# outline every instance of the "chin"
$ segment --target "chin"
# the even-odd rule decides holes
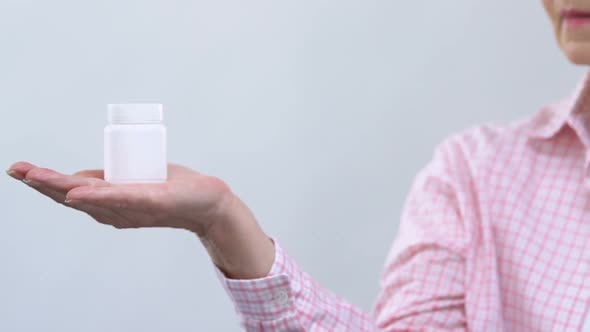
[[[576,42],[572,42],[562,45],[562,49],[569,61],[577,65],[590,65],[590,42],[582,42],[584,43]]]

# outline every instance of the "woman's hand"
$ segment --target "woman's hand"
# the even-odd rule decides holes
[[[87,170],[68,175],[45,168],[41,168],[27,162],[19,162],[9,167],[8,174],[14,178],[22,181],[34,189],[59,203],[84,212],[100,223],[111,225],[117,228],[162,227],[182,228],[196,233],[207,248],[215,264],[230,276],[238,278],[253,278],[263,276],[267,274],[274,259],[274,245],[258,226],[253,215],[223,181],[215,177],[205,175],[180,165],[170,164],[168,168],[168,181],[163,183],[145,184],[112,184],[103,180],[103,170]]]
[[[10,167],[9,172],[11,176],[22,181],[34,189],[60,203],[87,213],[99,222],[119,228],[164,227],[183,228],[204,236],[214,221],[221,218],[224,211],[232,204],[233,194],[225,183],[217,178],[203,175],[183,166],[171,164],[168,168],[169,179],[166,183],[144,184],[111,184],[103,180],[103,170],[81,171],[69,176],[46,168],[40,168],[25,162],[19,162]]]

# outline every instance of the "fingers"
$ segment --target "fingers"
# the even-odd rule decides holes
[[[7,174],[14,178],[18,180],[20,180],[24,179],[27,173],[31,170],[35,168],[36,168],[36,166],[30,163],[22,161],[12,164],[7,171]]]
[[[69,201],[69,199],[65,205],[66,205],[76,210],[83,212],[87,214],[91,217],[98,222],[106,225],[110,225],[118,229],[131,228],[137,228],[132,225],[123,217],[112,211],[108,209],[99,207],[94,205],[81,202],[77,201]]]
[[[82,170],[84,171],[79,171],[73,174],[73,176],[83,177],[88,178],[95,178],[103,180],[104,178],[104,171],[102,170]]]
[[[79,209],[85,211],[89,208],[100,209],[102,215],[109,216],[108,221],[103,223],[109,224],[117,228],[127,228],[150,227],[155,226],[158,219],[164,212],[162,210],[163,204],[159,204],[154,201],[154,196],[147,188],[140,185],[124,185],[120,186],[98,187],[77,187],[68,192],[66,196],[66,205],[77,207],[82,207]]]
[[[7,173],[14,178],[22,181],[37,189],[41,187],[45,187],[54,191],[61,192],[65,195],[70,190],[79,186],[105,186],[109,184],[103,180],[104,174],[102,170],[87,170],[78,172],[73,175],[66,175],[47,168],[38,167],[30,163],[21,161],[14,164],[8,169]]]
[[[103,224],[110,225],[118,229],[131,228],[131,225],[123,218],[110,210],[89,204],[82,203],[66,202],[66,196],[64,193],[53,190],[46,187],[42,187],[30,186],[34,189],[58,203],[87,214],[95,220]]]
[[[47,168],[42,168],[27,162],[22,161],[11,165],[7,171],[7,174],[16,179],[21,180],[40,193],[50,198],[56,202],[86,213],[98,222],[109,225],[119,229],[133,227],[126,218],[109,209],[88,203],[79,201],[77,202],[68,200],[66,194],[73,189],[80,187],[91,189],[110,185],[104,179],[104,174],[102,170],[86,170],[77,172],[73,175],[66,175]]]
[[[42,187],[31,187],[34,189],[44,195],[50,198],[54,201],[61,204],[64,204],[65,200],[65,194],[46,188]]]
[[[66,201],[65,194],[42,187],[33,188],[56,202],[87,214],[99,223],[110,225],[118,229],[131,228],[135,228],[124,217],[108,209],[93,205],[80,202],[74,202]]]
[[[43,187],[57,192],[61,192],[64,196],[67,192],[76,187],[85,186],[93,186],[97,187],[102,186],[106,186],[109,184],[103,180],[91,177],[86,177],[62,174],[50,169],[37,167],[28,171],[23,181],[35,188]]]
[[[69,191],[66,196],[66,200],[78,201],[102,207],[113,209],[120,209],[149,212],[150,211],[157,211],[163,208],[164,199],[157,199],[166,191],[161,189],[155,190],[151,187],[139,185],[123,185],[119,186],[93,187],[87,186],[77,187]]]
[[[110,185],[105,181],[100,179],[102,172],[98,170],[92,170],[79,172],[80,176],[70,175],[66,175],[47,168],[41,168],[27,162],[17,162],[10,167],[8,171],[9,175],[16,179],[21,180],[37,191],[46,196],[59,203],[64,203],[67,192],[74,188],[82,186],[91,186],[96,187]]]

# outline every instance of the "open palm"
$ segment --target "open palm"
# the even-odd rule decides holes
[[[227,205],[232,203],[234,196],[229,188],[221,179],[201,174],[189,168],[174,164],[168,165],[168,181],[163,183],[145,184],[112,184],[104,180],[102,170],[84,170],[69,176],[46,168],[41,168],[27,162],[18,162],[10,167],[7,173],[57,202],[86,213],[99,222],[119,228],[162,227],[184,228],[200,235],[205,233],[219,214]]]

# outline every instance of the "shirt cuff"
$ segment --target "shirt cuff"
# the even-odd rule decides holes
[[[215,266],[216,273],[224,288],[233,302],[236,310],[246,321],[250,320],[259,321],[274,321],[282,319],[295,313],[293,281],[291,277],[287,272],[290,261],[278,242],[273,240],[275,249],[275,259],[268,275],[262,278],[245,280],[227,278],[223,272]]]

